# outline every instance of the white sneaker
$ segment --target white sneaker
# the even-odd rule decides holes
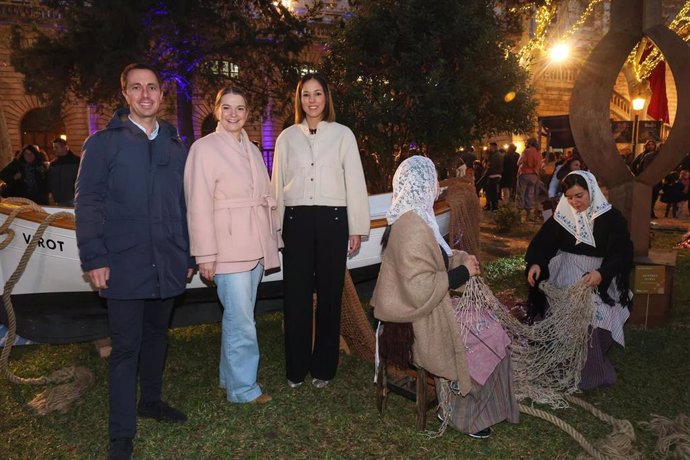
[[[316,378],[313,378],[312,380],[312,384],[315,388],[319,388],[320,389],[326,387],[329,383],[329,381]]]
[[[289,386],[289,387],[294,389],[300,387],[303,383],[303,381],[297,382],[292,382],[292,381],[288,379],[287,382]]]

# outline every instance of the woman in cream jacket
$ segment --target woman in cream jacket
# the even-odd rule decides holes
[[[300,80],[295,93],[295,124],[283,131],[276,141],[272,180],[283,224],[283,264],[286,371],[289,386],[295,388],[301,385],[309,372],[312,377],[312,384],[318,388],[324,387],[335,376],[339,355],[340,314],[347,255],[353,255],[359,248],[362,236],[368,235],[370,221],[366,185],[355,137],[348,128],[335,122],[335,114],[328,86],[324,78],[317,74],[307,74]],[[314,342],[312,347],[312,296],[314,291],[318,294]]]
[[[249,402],[266,403],[272,399],[262,392],[256,381],[259,357],[254,315],[257,288],[264,271],[279,267],[278,249],[281,244],[278,216],[267,172],[260,152],[249,140],[243,128],[248,111],[242,90],[233,87],[220,90],[216,98],[214,112],[219,121],[216,131],[196,141],[191,147],[185,170],[184,184],[187,203],[191,253],[196,258],[201,276],[206,279],[215,281],[224,310],[222,322],[222,337],[220,361],[220,386],[226,390],[228,401],[240,403]]]

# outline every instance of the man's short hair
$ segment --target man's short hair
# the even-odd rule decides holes
[[[124,68],[120,76],[120,80],[121,88],[124,92],[127,88],[127,79],[128,73],[132,70],[147,70],[152,72],[155,76],[159,84],[161,84],[161,79],[159,74],[157,70],[151,66],[147,64],[141,63],[131,63]]]
[[[67,141],[59,137],[52,140],[52,144],[59,144],[63,146],[67,146]]]

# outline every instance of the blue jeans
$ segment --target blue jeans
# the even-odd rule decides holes
[[[260,396],[262,392],[256,381],[259,358],[259,351],[254,316],[257,288],[263,274],[263,266],[258,263],[251,271],[228,274],[216,274],[214,280],[217,286],[217,292],[224,309],[222,321],[222,328],[220,362],[219,366],[220,386],[226,390],[228,401],[238,403],[250,402]]]

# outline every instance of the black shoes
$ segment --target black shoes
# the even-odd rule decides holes
[[[491,433],[491,427],[489,427],[485,429],[475,433],[471,433],[467,435],[471,437],[471,438],[478,439],[485,439],[490,437]]]
[[[155,402],[139,403],[137,412],[140,417],[153,419],[159,421],[174,423],[183,423],[187,421],[187,417],[185,414],[162,401],[157,401]]]
[[[108,460],[131,460],[133,452],[133,442],[132,438],[119,438],[115,439],[111,439],[108,452]]]

